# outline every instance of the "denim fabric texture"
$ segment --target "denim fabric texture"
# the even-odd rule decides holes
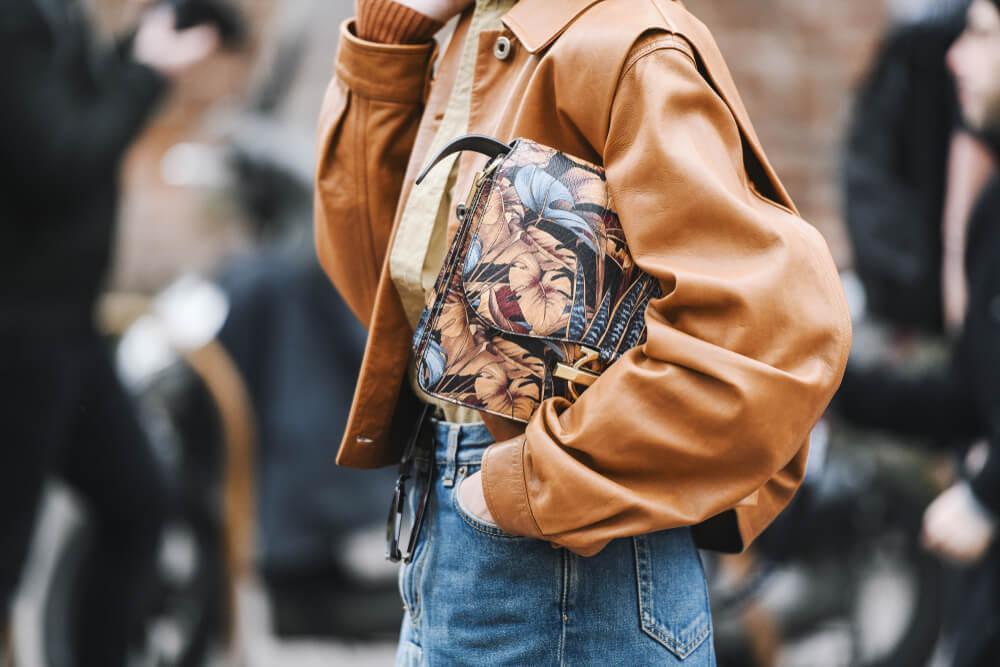
[[[595,557],[584,558],[540,540],[513,536],[468,514],[459,503],[457,491],[462,480],[479,470],[482,454],[493,439],[484,426],[434,422],[434,486],[413,560],[400,569],[399,582],[405,610],[396,662],[397,667],[480,666],[507,665],[516,666],[680,665],[698,667],[715,665],[708,594],[703,568],[689,529],[683,528],[613,541]]]

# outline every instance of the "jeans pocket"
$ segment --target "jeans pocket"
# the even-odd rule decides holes
[[[677,529],[633,537],[638,591],[640,622],[643,632],[664,646],[679,659],[684,660],[700,647],[711,634],[711,613],[704,571],[689,528]]]
[[[526,537],[511,535],[493,524],[488,523],[475,516],[464,508],[460,500],[459,490],[464,480],[479,470],[479,466],[465,466],[457,478],[453,487],[452,496],[452,503],[454,511],[465,524],[475,531],[486,536],[497,539],[516,541],[530,539]]]

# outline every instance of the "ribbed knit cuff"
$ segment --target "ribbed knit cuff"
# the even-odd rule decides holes
[[[442,23],[393,0],[358,0],[356,26],[358,37],[364,40],[388,44],[418,44],[430,41],[435,33],[443,27]]]

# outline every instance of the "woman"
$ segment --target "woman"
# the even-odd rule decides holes
[[[317,180],[316,233],[320,261],[370,335],[338,464],[373,468],[397,462],[415,411],[409,340],[457,223],[452,204],[464,201],[478,163],[471,153],[438,168],[417,188],[412,185],[417,171],[437,149],[463,133],[483,133],[507,141],[522,136],[605,167],[609,191],[637,265],[659,280],[664,295],[647,308],[647,340],[614,363],[573,405],[560,398],[545,400],[524,427],[452,406],[435,405],[433,491],[413,556],[399,576],[406,610],[398,664],[714,664],[705,580],[695,546],[733,551],[745,548],[790,500],[803,475],[809,432],[839,384],[851,338],[847,310],[834,265],[820,235],[799,217],[761,149],[710,33],[677,2],[669,0],[481,0],[466,2],[359,0],[358,17],[343,25],[335,75],[324,103]],[[432,34],[455,14],[461,15],[439,64]]]

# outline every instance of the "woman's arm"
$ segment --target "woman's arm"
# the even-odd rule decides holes
[[[947,328],[954,332],[960,329],[965,316],[967,293],[964,257],[965,253],[968,222],[973,207],[993,170],[993,158],[982,143],[966,131],[957,131],[953,134],[949,153],[946,191],[942,223],[942,283],[943,311]]]
[[[198,27],[178,32],[173,27],[173,13],[167,9],[147,13],[136,34],[134,53],[109,59],[113,63],[102,68],[93,91],[79,85],[77,70],[68,68],[53,55],[53,43],[64,36],[52,33],[31,2],[17,2],[4,10],[8,13],[0,23],[0,78],[4,83],[4,108],[0,113],[0,159],[12,166],[9,172],[17,181],[16,187],[47,196],[57,184],[63,192],[92,187],[93,175],[113,168],[143,128],[166,88],[167,76],[182,73],[211,54],[217,41],[214,29]],[[66,55],[70,58],[88,58],[82,50]]]
[[[744,166],[740,132],[731,110],[700,74],[685,40],[664,34],[640,42],[617,87],[604,154],[608,186],[636,262],[661,282],[665,293],[647,308],[647,341],[618,360],[572,405],[560,397],[544,401],[528,425],[525,436],[489,447],[482,466],[485,498],[495,521],[508,532],[542,538],[585,555],[597,553],[610,539],[703,522],[742,503],[773,502],[754,494],[796,461],[840,380],[850,344],[849,314],[834,264],[821,234],[794,214],[752,192]]]
[[[957,438],[970,438],[982,434],[985,427],[979,419],[971,387],[957,358],[943,368],[915,375],[903,373],[898,369],[881,365],[869,368],[855,368],[850,364],[834,404],[835,411],[855,425],[890,431],[897,434],[949,442]]]
[[[127,149],[145,127],[166,89],[166,79],[153,70],[135,62],[123,62],[108,80],[101,82],[107,86],[103,94],[82,96],[77,93],[73,83],[49,67],[50,53],[40,46],[26,45],[22,49],[8,45],[0,48],[0,58],[9,76],[1,76],[9,106],[5,118],[0,156],[11,165],[17,165],[15,187],[37,192],[41,196],[51,192],[54,186],[64,193],[86,189],[93,186],[93,176],[115,168]]]
[[[406,169],[424,107],[435,47],[432,41],[421,44],[385,44],[366,41],[355,35],[354,20],[342,24],[334,77],[330,83],[322,107],[319,126],[319,150],[316,170],[314,215],[317,252],[321,264],[358,319],[367,326],[373,309],[378,277],[385,258],[393,220]]]

